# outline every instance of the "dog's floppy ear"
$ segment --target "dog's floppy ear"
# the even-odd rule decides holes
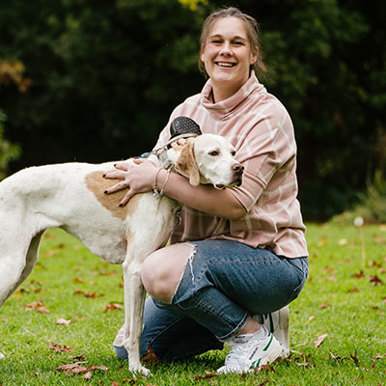
[[[176,171],[189,178],[189,181],[192,186],[197,186],[200,182],[200,175],[197,163],[196,162],[194,154],[194,141],[190,140],[183,148],[179,156],[175,165]]]

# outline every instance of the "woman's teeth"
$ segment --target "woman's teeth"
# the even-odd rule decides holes
[[[220,62],[219,62],[216,64],[222,67],[231,67],[235,64],[234,63]]]

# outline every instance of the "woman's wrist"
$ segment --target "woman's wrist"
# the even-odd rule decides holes
[[[162,168],[158,168],[158,169],[155,175],[153,187],[153,191],[155,196],[157,197],[161,197],[164,195],[167,184],[168,183],[171,171],[170,169],[166,170]]]

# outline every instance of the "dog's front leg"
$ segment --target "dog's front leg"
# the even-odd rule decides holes
[[[150,375],[150,371],[141,365],[140,358],[140,341],[143,324],[143,313],[145,297],[145,290],[140,278],[140,263],[133,261],[123,263],[124,289],[125,319],[125,334],[123,342],[123,346],[126,348],[128,355],[128,360],[129,370],[133,373],[139,373],[146,376]]]

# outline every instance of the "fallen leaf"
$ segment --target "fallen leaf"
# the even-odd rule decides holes
[[[55,249],[53,249],[44,253],[43,254],[42,256],[46,258],[51,257],[56,254],[57,250]]]
[[[71,368],[71,373],[75,374],[84,373],[82,372],[87,372],[88,370],[88,368],[84,366],[78,366],[80,367],[76,367],[72,369]]]
[[[77,277],[73,279],[73,282],[76,283],[84,283],[84,280],[81,279]]]
[[[118,272],[117,270],[114,270],[110,271],[98,271],[98,275],[101,276],[108,276],[117,274]]]
[[[357,355],[357,353],[356,348],[353,354],[350,354],[350,358],[353,359],[353,360],[358,367],[359,365],[359,361]]]
[[[260,366],[260,367],[254,369],[254,372],[255,374],[261,372],[268,372],[275,373],[275,371],[271,364],[268,363],[268,364]]]
[[[109,369],[109,368],[103,365],[99,366],[95,366],[93,365],[91,366],[87,369],[91,371],[93,370],[97,370],[108,371]]]
[[[80,355],[72,356],[74,355],[69,355],[68,358],[71,359],[82,360],[83,358],[83,354],[78,354]]]
[[[25,309],[30,310],[36,310],[37,312],[44,313],[50,313],[50,311],[46,308],[44,306],[42,301],[38,301],[30,303],[25,306]]]
[[[326,278],[328,279],[326,280],[331,281],[336,281],[337,280],[335,275],[333,275]]]
[[[329,302],[325,302],[327,303],[323,303],[322,306],[321,304],[319,308],[322,309],[329,307],[331,304]]]
[[[380,285],[384,284],[383,283],[382,281],[378,276],[374,275],[375,276],[369,276],[369,280],[373,286]]]
[[[56,370],[61,371],[66,371],[74,369],[79,367],[80,363],[81,364],[89,363],[86,361],[79,361],[81,362],[77,362],[63,365],[56,367]]]
[[[311,321],[315,319],[315,316],[313,315],[309,317],[308,320],[309,321]]]
[[[61,352],[73,351],[73,348],[65,347],[67,346],[63,345],[63,349],[59,344],[55,343],[55,344],[50,343],[49,346],[49,348],[56,351]]]
[[[318,246],[325,246],[327,243],[327,238],[324,234],[320,240],[319,239]]]
[[[386,238],[374,234],[372,237],[373,241],[378,244],[385,244],[386,240]]]
[[[205,375],[201,376],[196,376],[195,375],[194,380],[202,380],[215,377],[222,375],[218,373],[208,372],[210,371],[205,371]]]
[[[147,351],[141,359],[146,365],[150,365],[154,363],[160,362],[160,360],[156,354],[155,353],[151,345],[148,345],[148,347]]]
[[[80,290],[75,290],[74,293],[76,295],[81,295],[87,298],[94,298],[106,296],[103,294],[97,294],[94,292],[87,292]]]
[[[343,246],[347,244],[348,242],[348,240],[344,238],[343,238],[339,240],[338,244],[339,246]]]
[[[123,309],[123,306],[119,304],[107,304],[106,307],[103,312],[106,312],[110,310],[110,311],[114,311],[116,309]]]
[[[359,279],[362,279],[364,277],[364,273],[362,269],[359,273],[353,274],[352,273],[351,277]]]
[[[341,361],[345,360],[348,358],[337,356],[335,356],[330,350],[330,358],[334,359],[332,360]]]
[[[10,320],[5,318],[0,318],[0,321],[3,322],[7,322]]]
[[[92,377],[92,372],[88,371],[90,372],[88,372],[81,377],[84,379],[91,379]]]
[[[374,357],[377,359],[382,359],[386,357],[386,353],[384,354],[378,354]]]
[[[351,293],[358,292],[362,292],[360,290],[353,286],[354,287],[352,287],[347,291]]]
[[[322,334],[324,335],[320,335],[314,342],[314,346],[315,348],[319,347],[328,336],[328,334]]]
[[[64,325],[68,325],[67,326],[71,323],[71,320],[67,320],[62,318],[58,318],[60,319],[57,319],[56,324]]]
[[[309,362],[305,361],[307,362],[296,363],[297,366],[309,367],[313,367],[313,365]]]

